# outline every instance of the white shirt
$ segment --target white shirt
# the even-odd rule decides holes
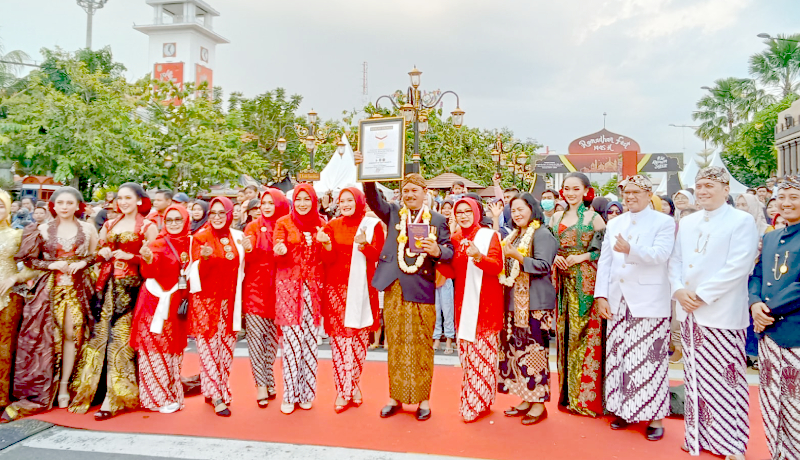
[[[697,322],[703,326],[722,329],[745,329],[749,324],[748,291],[748,278],[755,265],[759,237],[755,222],[751,215],[725,204],[718,209],[698,212],[683,218],[680,222],[674,249],[669,264],[670,279],[673,296],[680,289],[693,290],[704,303],[694,312]],[[679,304],[676,309],[678,321],[684,321],[688,315]]]
[[[648,207],[637,213],[627,212],[608,222],[599,261],[595,289],[595,298],[606,298],[614,315],[624,316],[625,312],[621,308],[621,302],[624,298],[633,317],[667,318],[671,317],[671,295],[668,268],[668,262],[673,249],[675,238],[675,221],[669,216]],[[617,240],[617,235],[621,235],[631,246],[629,255],[612,250]]]

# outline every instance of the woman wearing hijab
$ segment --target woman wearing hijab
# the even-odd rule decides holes
[[[199,199],[194,202],[194,206],[192,212],[191,234],[194,234],[207,223],[208,219],[208,213],[209,207],[208,202]]]
[[[195,234],[191,246],[189,325],[191,334],[195,336],[200,360],[201,391],[218,416],[227,417],[232,415],[228,407],[232,398],[229,382],[230,368],[232,363],[236,334],[241,329],[242,303],[241,288],[244,276],[244,265],[245,253],[252,250],[251,242],[239,231],[230,227],[233,221],[233,204],[227,197],[218,197],[211,200],[208,224]]]
[[[621,203],[617,201],[611,201],[608,206],[606,214],[607,222],[617,217],[623,213],[623,207]]]
[[[680,220],[683,211],[689,209],[693,209],[695,205],[695,200],[693,194],[687,190],[680,190],[674,194],[672,198],[675,208],[675,214],[676,220]]]
[[[666,195],[661,196],[662,208],[662,213],[670,216],[674,218],[675,214],[675,206],[672,199]]]
[[[278,341],[278,333],[275,323],[275,265],[273,249],[273,232],[277,220],[290,212],[289,201],[280,190],[269,188],[261,196],[261,216],[246,227],[245,236],[250,240],[253,250],[245,255],[245,269],[242,299],[245,316],[245,328],[252,370],[257,388],[257,402],[259,407],[266,408],[270,400],[275,398],[276,388],[273,370]]]
[[[473,198],[463,198],[457,202],[454,209],[455,219],[461,230],[451,237],[456,252],[450,264],[440,266],[444,272],[455,279],[455,306],[458,335],[459,356],[463,373],[460,402],[460,413],[466,423],[472,422],[489,411],[497,390],[497,370],[499,339],[499,332],[502,327],[503,309],[503,289],[497,276],[503,272],[503,251],[497,233],[490,229],[481,227],[481,214],[479,205]]]
[[[92,405],[104,367],[107,379],[106,392],[102,406],[95,416],[98,421],[109,419],[121,411],[136,408],[139,403],[138,386],[136,380],[135,352],[130,345],[131,326],[134,309],[143,280],[139,271],[141,260],[139,254],[142,246],[155,239],[158,233],[156,226],[144,217],[150,211],[151,203],[143,188],[137,183],[126,183],[120,187],[117,198],[117,206],[121,214],[117,219],[105,223],[101,230],[98,256],[101,266],[95,287],[98,296],[99,312],[95,312],[95,322],[90,339],[82,348],[76,379],[74,384],[75,396],[70,406],[70,412],[85,413]]]
[[[79,220],[85,209],[82,194],[72,187],[62,187],[54,192],[50,199],[49,208],[55,219],[35,228],[23,238],[20,249],[15,258],[38,275],[31,294],[23,309],[15,364],[13,398],[18,400],[5,409],[3,420],[11,420],[51,409],[57,394],[58,407],[65,408],[69,405],[71,392],[76,390],[80,381],[75,366],[79,351],[88,338],[92,323],[90,304],[93,294],[89,265],[94,261],[99,237],[94,225]],[[17,275],[19,282],[23,276]]]
[[[606,223],[608,220],[608,214],[607,214],[610,202],[607,198],[603,197],[595,197],[591,204],[591,208],[601,216]]]
[[[505,258],[505,271],[501,281],[505,287],[505,325],[501,335],[502,352],[499,367],[503,390],[520,398],[523,402],[504,412],[507,417],[522,417],[522,425],[534,425],[547,418],[545,403],[550,400],[549,370],[549,332],[555,318],[556,292],[551,281],[551,274],[558,247],[557,241],[543,224],[544,215],[537,202],[530,194],[525,193],[514,198],[510,204],[514,231],[503,243]]]
[[[15,366],[15,355],[23,309],[23,298],[17,293],[10,291],[15,285],[21,283],[32,277],[36,274],[29,269],[19,272],[14,257],[20,247],[23,234],[22,230],[12,228],[10,215],[11,201],[10,196],[4,191],[0,189],[0,361],[0,407],[4,408],[11,403],[10,399],[12,387],[11,377]],[[0,421],[14,419],[17,415],[4,417]],[[26,333],[23,329],[21,334],[24,340]],[[52,389],[52,383],[48,389]]]
[[[276,324],[281,327],[283,338],[282,358],[284,385],[283,400],[280,410],[286,414],[293,413],[296,403],[304,410],[310,410],[315,396],[318,364],[317,359],[318,348],[315,329],[319,326],[323,273],[321,267],[320,253],[323,245],[331,245],[331,240],[323,228],[325,224],[318,212],[318,199],[311,184],[303,183],[294,188],[292,213],[277,220],[274,235],[274,251],[276,263]]]
[[[164,226],[157,239],[140,250],[142,261],[140,269],[144,282],[139,295],[134,315],[131,338],[131,347],[137,351],[139,391],[141,406],[150,410],[170,414],[183,408],[184,393],[181,381],[181,367],[184,349],[187,343],[185,313],[179,314],[180,306],[188,301],[187,276],[190,245],[190,215],[182,205],[175,203],[164,211]]]
[[[736,207],[741,210],[751,214],[755,220],[760,236],[763,236],[767,231],[769,225],[766,221],[764,207],[756,196],[746,193],[739,196],[736,200]]]
[[[360,385],[361,374],[368,346],[370,330],[379,330],[379,318],[378,292],[371,283],[385,238],[379,218],[366,216],[366,199],[363,192],[353,187],[342,189],[338,198],[338,206],[341,216],[329,222],[324,229],[331,242],[324,245],[323,262],[326,267],[325,292],[323,303],[324,328],[331,338],[334,378],[337,396],[333,409],[339,414],[351,405],[360,406],[363,401]]]

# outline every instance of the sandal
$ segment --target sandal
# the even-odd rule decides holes
[[[444,354],[449,355],[454,353],[454,349],[450,347],[446,347],[444,350]]]
[[[94,419],[97,421],[102,421],[107,420],[113,417],[113,415],[110,411],[100,410],[94,414]]]
[[[220,399],[213,401],[214,409],[215,414],[222,417],[227,417],[231,416],[231,411],[224,402]]]
[[[352,400],[352,404],[356,407],[360,407],[363,403],[363,396],[360,391],[361,390],[357,390],[359,391],[358,397],[356,399],[355,393]]]
[[[267,408],[269,404],[269,398],[263,398],[257,400],[258,407],[264,409],[262,408]]]
[[[289,403],[285,401],[281,403],[280,409],[282,413],[288,415],[294,412],[296,405],[293,403]]]
[[[343,412],[349,407],[350,403],[349,401],[345,400],[343,399],[345,398],[336,397],[337,400],[334,405],[334,409],[335,413],[339,414]],[[339,404],[338,402],[340,399],[345,402],[343,404]]]
[[[63,409],[69,407],[70,397],[68,389],[68,383],[64,383],[60,383],[59,394],[57,398],[58,407]]]

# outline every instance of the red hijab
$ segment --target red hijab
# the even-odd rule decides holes
[[[291,216],[294,223],[301,232],[315,232],[317,228],[325,224],[318,212],[319,205],[317,196],[312,186],[306,183],[302,183],[294,188]],[[298,196],[302,192],[306,192],[311,199],[311,208],[307,214],[302,215],[297,212],[295,204]]]
[[[348,187],[341,190],[338,199],[341,200],[343,193],[348,192],[352,194],[355,202],[355,212],[350,216],[346,216],[342,215],[343,223],[349,227],[356,227],[359,225],[366,214],[366,199],[363,192],[354,187]]]
[[[470,240],[474,238],[477,232],[481,227],[480,225],[482,214],[478,203],[473,198],[463,198],[458,200],[453,207],[453,213],[455,214],[456,210],[460,204],[465,203],[469,205],[472,210],[473,216],[473,222],[471,226],[467,228],[460,227],[462,234],[464,238]]]
[[[176,204],[171,205],[165,210],[164,214],[165,220],[168,213],[173,210],[178,211],[183,219],[183,226],[181,230],[178,234],[172,234],[167,231],[166,223],[157,237],[157,238],[168,238],[174,244],[178,242],[188,241],[188,237],[190,233],[191,223],[191,219],[187,210],[182,205]]]
[[[214,228],[209,219],[207,225],[216,238],[228,237],[229,233],[229,229],[233,221],[233,212],[234,206],[230,199],[226,197],[217,197],[212,199],[209,205],[209,214],[215,203],[219,202],[222,204],[226,213],[226,221],[223,227],[219,229]]]
[[[270,246],[271,238],[276,220],[290,213],[290,205],[289,201],[282,191],[273,188],[269,188],[261,195],[261,204],[266,196],[271,196],[275,208],[272,216],[268,217],[262,213],[260,220],[261,227],[266,228],[266,231],[259,232],[256,246],[261,249],[268,251],[273,250]]]

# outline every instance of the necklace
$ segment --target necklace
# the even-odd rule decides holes
[[[782,276],[788,272],[788,268],[787,263],[788,261],[789,251],[786,251],[784,258],[783,264],[779,266],[778,264],[780,259],[780,255],[775,253],[775,264],[773,268],[773,276],[776,281],[780,280]]]
[[[531,245],[531,241],[535,232],[540,226],[539,221],[534,221],[528,226],[519,243],[517,249],[523,257],[527,257],[528,249]],[[513,285],[520,273],[520,263],[516,259],[512,259],[511,264],[511,268],[507,277],[505,274],[505,269],[498,277],[501,284],[510,287]],[[513,244],[514,240],[519,236],[519,228],[517,228],[500,243],[502,247]]]
[[[404,250],[408,241],[407,228],[410,212],[405,205],[399,211],[400,216],[399,233],[397,238],[398,248],[398,265],[402,271],[408,274],[413,274],[417,272],[424,262],[427,254],[423,252],[416,257],[415,263],[410,266],[405,262]],[[429,225],[431,218],[430,210],[424,205],[421,211],[415,220],[422,218],[422,223]],[[428,238],[435,240],[435,231],[432,227]]]

